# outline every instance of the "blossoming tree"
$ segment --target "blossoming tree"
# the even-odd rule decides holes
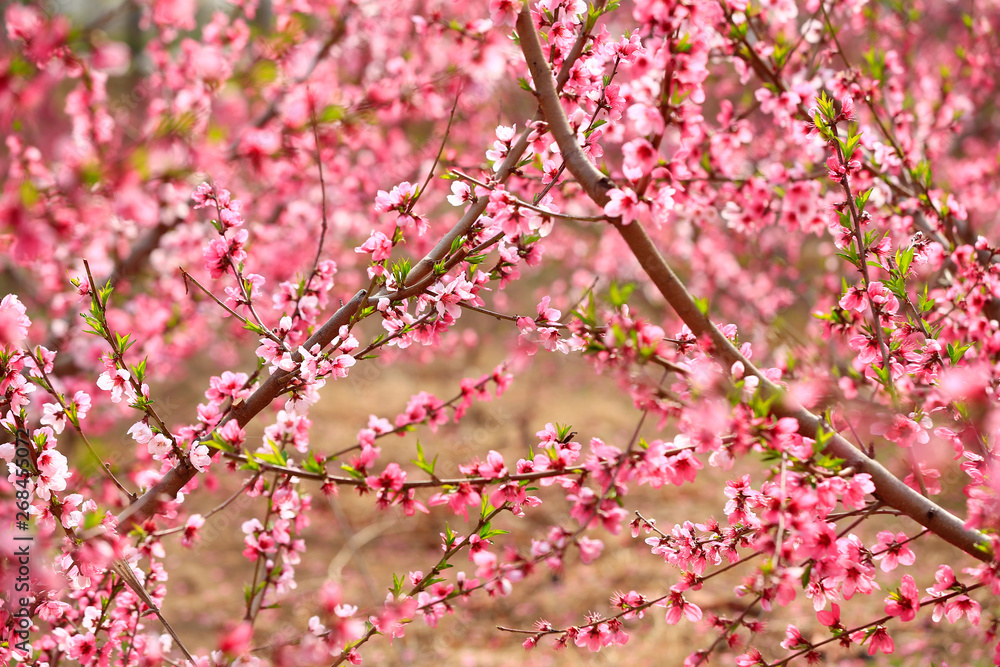
[[[1000,373],[1000,273],[997,262],[997,3],[708,0],[482,2],[325,0],[235,1],[212,12],[191,0],[129,1],[89,17],[54,4],[6,2],[0,74],[0,122],[5,138],[0,238],[5,249],[0,304],[0,415],[3,425],[1,654],[5,664],[358,664],[371,644],[404,635],[412,622],[432,625],[471,600],[503,597],[545,571],[596,561],[626,525],[649,559],[662,561],[663,577],[644,590],[608,591],[611,605],[564,626],[531,618],[501,637],[530,649],[617,650],[652,617],[709,628],[708,643],[688,647],[687,666],[722,660],[745,666],[893,653],[895,629],[920,618],[978,633],[980,654],[1000,665],[995,597],[1000,591],[996,389]],[[635,408],[635,434],[619,442],[545,422],[516,458],[484,450],[448,470],[436,464],[438,426],[461,422],[475,402],[500,398],[529,362],[550,352],[616,380]],[[315,498],[347,489],[370,501],[372,513],[429,514],[440,532],[440,555],[385,584],[390,595],[373,609],[353,604],[337,579],[293,593]],[[448,401],[419,391],[400,414],[358,415],[354,441],[334,444],[316,436],[310,415],[325,389],[378,357],[437,363],[463,345],[471,313],[488,314],[512,352],[493,372],[463,380]],[[256,567],[242,622],[222,630],[215,653],[191,650],[161,608],[170,591],[163,544],[191,545],[238,496],[246,557]],[[669,527],[629,505],[637,488],[669,497],[708,468],[728,471],[718,518],[704,513]],[[151,388],[186,380],[178,367],[195,358],[218,365],[185,423],[170,421]],[[316,609],[294,640],[258,649],[257,618],[295,599]],[[522,545],[505,530],[552,503],[569,515]],[[701,609],[697,596],[732,569],[744,576],[728,607]],[[218,494],[221,472],[240,483],[207,515],[190,511],[191,496]],[[806,611],[774,642],[761,623],[792,604]]]

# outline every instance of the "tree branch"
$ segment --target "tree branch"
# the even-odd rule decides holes
[[[706,338],[711,342],[713,354],[727,367],[738,361],[742,363],[746,373],[758,378],[761,393],[779,398],[772,404],[771,413],[779,417],[793,417],[798,421],[801,434],[815,439],[824,425],[818,417],[793,401],[746,359],[699,308],[686,288],[664,259],[638,220],[625,225],[618,220],[613,223],[651,280],[678,315],[698,338]],[[871,476],[879,499],[896,509],[948,542],[981,561],[991,562],[992,555],[987,538],[977,531],[966,529],[960,519],[911,489],[882,465],[864,454],[837,432],[826,449],[857,473],[866,473]],[[527,2],[518,16],[517,27],[521,47],[533,79],[540,107],[570,172],[593,201],[603,208],[609,202],[608,191],[616,187],[614,182],[598,170],[583,153],[564,113],[531,16]]]
[[[156,514],[161,504],[174,499],[179,491],[198,473],[188,459],[183,459],[155,485],[118,515],[119,531],[127,531],[134,525],[139,524]],[[278,371],[273,374],[244,402],[234,407],[230,416],[217,426],[221,425],[234,418],[240,426],[244,427],[282,392],[294,376],[294,372]],[[362,289],[347,303],[342,306],[329,320],[304,343],[303,347],[309,349],[318,344],[323,348],[336,337],[341,326],[347,325],[365,300],[366,292]],[[300,355],[296,354],[292,357],[300,362]],[[84,539],[97,535],[86,535]]]

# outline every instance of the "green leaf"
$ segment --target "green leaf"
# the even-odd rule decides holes
[[[852,246],[852,247],[840,252],[837,252],[836,255],[844,259],[857,268],[858,266],[858,260],[857,255]]]
[[[485,519],[485,517],[496,510],[491,504],[489,500],[489,495],[484,493],[482,497],[480,519]]]
[[[446,522],[445,539],[445,547],[449,549],[453,547],[457,534],[450,528],[450,524]]]
[[[843,152],[845,162],[846,161],[851,159],[856,149],[860,142],[860,135],[850,135],[846,141],[841,139],[838,136],[837,141]]]
[[[972,344],[960,344],[956,345],[951,343],[948,343],[946,348],[952,365],[957,365],[965,354],[967,350],[971,348]]]
[[[614,280],[609,287],[609,299],[613,307],[618,308],[626,304],[636,287],[635,283],[628,283],[623,286],[619,286]]]
[[[327,105],[322,111],[320,115],[317,119],[319,123],[330,123],[342,120],[346,115],[346,109],[338,105]]]
[[[265,438],[266,445],[270,448],[271,452],[252,452],[247,456],[262,462],[284,467],[288,461],[286,453],[282,451],[274,441],[269,438]]]
[[[20,188],[21,202],[24,208],[30,208],[40,199],[38,189],[29,181],[25,180],[21,184]]]
[[[267,332],[260,326],[253,322],[248,319],[243,326],[244,329],[252,332],[260,336],[266,336]]]
[[[907,247],[906,249],[898,250],[895,257],[898,271],[901,278],[905,278],[908,274],[914,255],[914,249],[911,247]]]
[[[357,479],[364,479],[365,476],[360,472],[348,464],[344,463],[346,464],[341,464],[340,469]]]
[[[874,188],[870,187],[865,192],[860,194],[855,197],[855,204],[859,211],[863,211],[867,203]]]
[[[480,530],[478,534],[480,538],[484,540],[488,540],[493,537],[500,535],[508,534],[510,531],[499,529],[494,529],[490,528],[490,524],[485,524]]]
[[[320,475],[325,475],[325,464],[316,455],[316,453],[310,450],[302,464],[302,469],[305,471]]]
[[[436,454],[432,462],[427,462],[424,451],[422,446],[418,440],[416,444],[418,455],[416,460],[411,460],[418,468],[433,476],[435,473],[435,468],[438,457]]]
[[[592,133],[596,130],[608,122],[603,119],[594,122],[589,129],[586,130],[584,134],[586,138],[589,138]]]
[[[806,566],[803,571],[800,581],[803,589],[805,589],[808,585],[810,580],[812,567],[813,563],[810,561]]]
[[[393,573],[393,586],[390,590],[394,596],[399,596],[403,592],[403,588],[406,582],[406,578]]]

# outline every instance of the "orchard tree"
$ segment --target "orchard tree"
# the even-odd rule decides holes
[[[776,665],[919,650],[928,664],[944,664],[948,654],[893,642],[908,622],[973,640],[959,660],[1000,661],[996,596],[1000,593],[997,386],[1000,374],[998,2],[824,0],[450,1],[434,0],[132,1],[102,10],[55,1],[5,4],[0,76],[3,182],[0,197],[0,366],[2,569],[3,662],[37,665],[288,665],[359,664],[372,646],[526,586],[545,597],[549,575],[599,561],[628,534],[663,576],[576,610],[569,624],[531,618],[496,632],[501,641],[537,651],[632,651],[628,638],[653,623],[692,624],[709,633],[685,648],[686,664]],[[615,381],[634,407],[634,434],[620,439],[541,421],[513,455],[486,449],[445,464],[438,428],[462,422],[476,404],[518,390],[517,377],[549,353]],[[314,548],[304,536],[321,498],[360,494],[374,522],[382,512],[434,524],[440,554],[383,583],[389,594],[377,606],[352,600],[338,578],[297,590],[296,573]],[[243,616],[217,631],[218,651],[195,651],[161,610],[171,592],[164,545],[191,546],[237,505],[248,566]],[[350,405],[357,437],[334,443],[312,424],[325,388],[374,363],[442,363],[476,341],[485,315],[508,356],[491,372],[466,378],[445,399],[421,390],[398,413],[384,405]],[[717,508],[669,525],[633,503],[640,492],[669,499],[700,478]],[[283,642],[266,642],[258,629],[275,607],[308,605],[312,617]],[[194,381],[185,367],[212,365],[198,400],[166,414],[160,388]],[[508,532],[552,505],[565,515],[523,541]],[[191,499],[215,495],[216,510],[194,513]],[[720,574],[741,576],[735,592]],[[714,587],[715,606],[697,602]]]

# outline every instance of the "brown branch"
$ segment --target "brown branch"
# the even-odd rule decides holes
[[[743,356],[699,308],[681,280],[675,275],[638,220],[625,225],[616,219],[614,225],[658,290],[695,335],[710,342],[712,354],[727,367],[738,361],[742,363],[746,373],[758,377],[760,390],[766,396],[777,396],[770,410],[777,417],[793,417],[798,421],[801,434],[815,439],[822,428],[832,430],[815,415],[795,403]],[[980,532],[966,529],[960,519],[911,489],[878,462],[869,458],[835,431],[826,449],[856,472],[869,474],[876,488],[877,497],[945,540],[981,561],[989,562],[993,559],[988,541]],[[571,173],[593,201],[603,208],[609,201],[608,191],[616,185],[589,161],[578,144],[561,105],[532,20],[527,3],[516,20],[520,44],[533,78],[539,105]]]
[[[455,240],[467,234],[474,224],[484,212],[488,203],[488,198],[482,197],[469,207],[458,223],[413,267],[407,276],[406,283],[397,293],[393,294],[383,291],[368,298],[368,305],[376,305],[379,299],[385,297],[399,299],[411,295],[409,289],[418,285],[425,286],[433,282],[433,266],[446,257]],[[534,130],[533,125],[544,118],[540,111],[534,115],[511,148],[496,175],[496,183],[504,183],[515,169],[521,156],[528,146],[528,138]],[[561,89],[568,79],[573,65],[580,56],[589,39],[590,30],[583,29],[564,61],[556,78],[555,87]],[[605,4],[603,0],[599,0],[595,5],[600,8]],[[432,276],[427,283],[428,276]]]
[[[156,514],[162,502],[174,499],[178,493],[198,472],[186,457],[173,468],[153,487],[118,515],[119,531],[127,531],[134,525],[139,524]],[[221,426],[230,419],[235,419],[240,426],[244,427],[282,392],[295,375],[292,371],[276,371],[245,401],[234,407],[230,417],[219,424]],[[309,349],[318,344],[323,348],[337,337],[340,327],[348,324],[364,301],[367,292],[361,290],[347,303],[340,308],[327,322],[306,341],[304,348]],[[298,353],[292,358],[299,358]]]

